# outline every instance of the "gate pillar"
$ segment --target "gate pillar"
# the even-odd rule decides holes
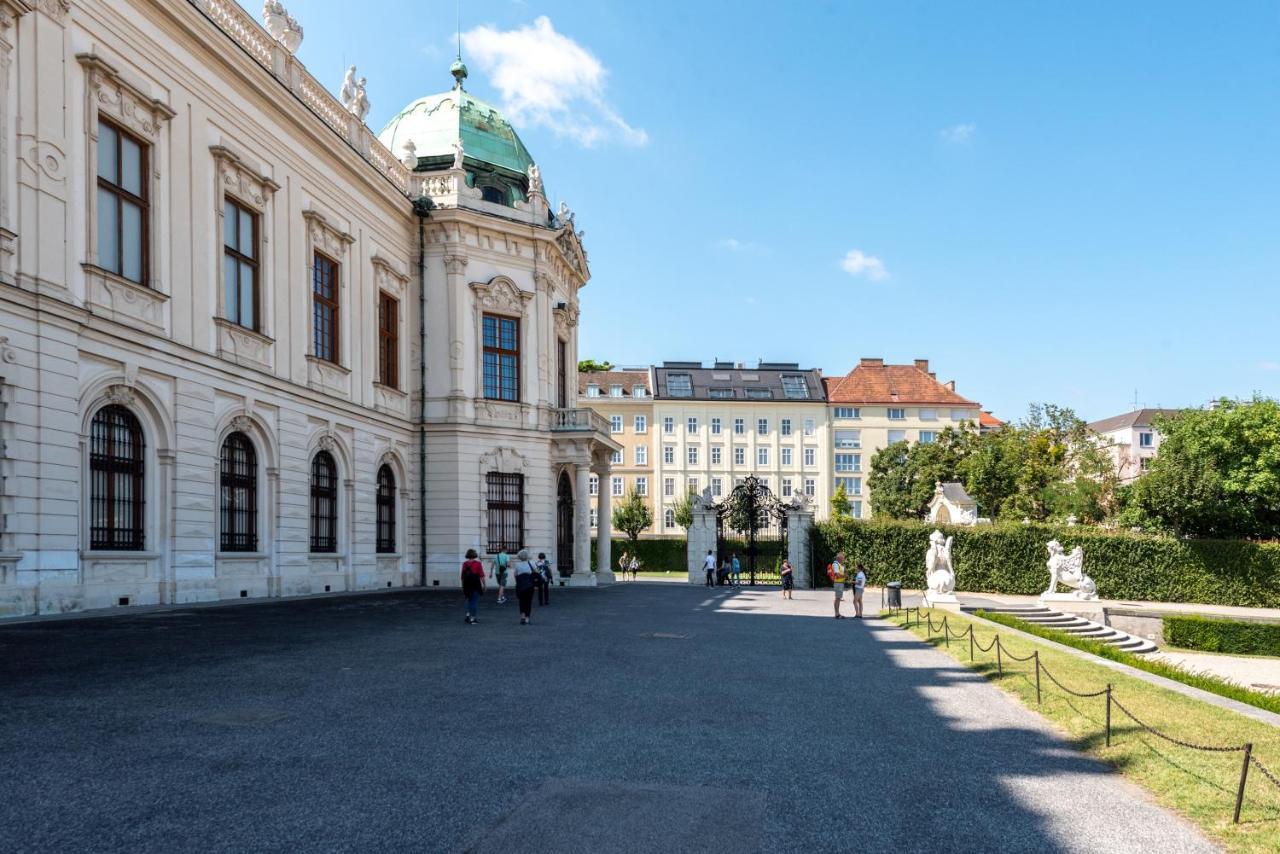
[[[814,522],[814,513],[806,502],[789,504],[786,508],[788,535],[788,559],[792,565],[796,588],[813,589],[810,541],[811,528]]]
[[[697,496],[693,499],[692,522],[687,532],[687,549],[688,579],[690,583],[703,584],[705,580],[703,566],[708,551],[715,555],[717,544],[717,512],[708,495],[704,496]]]

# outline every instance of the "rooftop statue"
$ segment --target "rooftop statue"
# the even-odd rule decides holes
[[[1074,597],[1083,600],[1097,600],[1096,586],[1093,580],[1083,572],[1083,563],[1084,557],[1082,547],[1078,546],[1068,554],[1057,540],[1053,540],[1046,545],[1050,556],[1047,563],[1050,574],[1049,586],[1041,596],[1045,597],[1056,596],[1063,598],[1064,594],[1057,594],[1057,587],[1059,583],[1074,589]]]
[[[540,173],[540,169],[536,163],[530,163],[527,171],[529,186],[529,195],[543,192],[543,185]]]
[[[283,5],[277,0],[264,0],[262,17],[264,25],[269,34],[291,54],[295,54],[303,39],[303,29],[296,19],[289,15]]]
[[[464,162],[464,147],[462,139],[459,136],[452,145],[454,152],[454,156],[452,164],[452,169],[462,169]]]
[[[355,77],[356,66],[352,65],[347,70],[339,97],[345,109],[363,122],[369,111],[370,106],[366,92],[366,78],[361,78],[357,81]]]

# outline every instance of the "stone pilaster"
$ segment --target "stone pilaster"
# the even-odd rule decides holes
[[[810,541],[812,527],[814,523],[814,512],[807,506],[792,505],[786,509],[787,519],[788,559],[792,565],[794,581],[797,588],[812,589],[814,585],[812,575],[813,569],[811,565],[812,555]]]

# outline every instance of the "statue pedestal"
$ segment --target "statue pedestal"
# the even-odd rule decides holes
[[[922,601],[923,605],[930,608],[946,610],[958,613],[961,611],[961,605],[954,593],[938,594],[940,593],[927,592]]]

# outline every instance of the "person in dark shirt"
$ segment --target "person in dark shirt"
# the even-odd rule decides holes
[[[478,602],[485,588],[485,573],[483,565],[478,559],[478,553],[473,549],[469,549],[466,553],[466,557],[461,569],[461,580],[464,596],[466,600],[466,614],[464,622],[468,624],[476,624],[478,620]]]

